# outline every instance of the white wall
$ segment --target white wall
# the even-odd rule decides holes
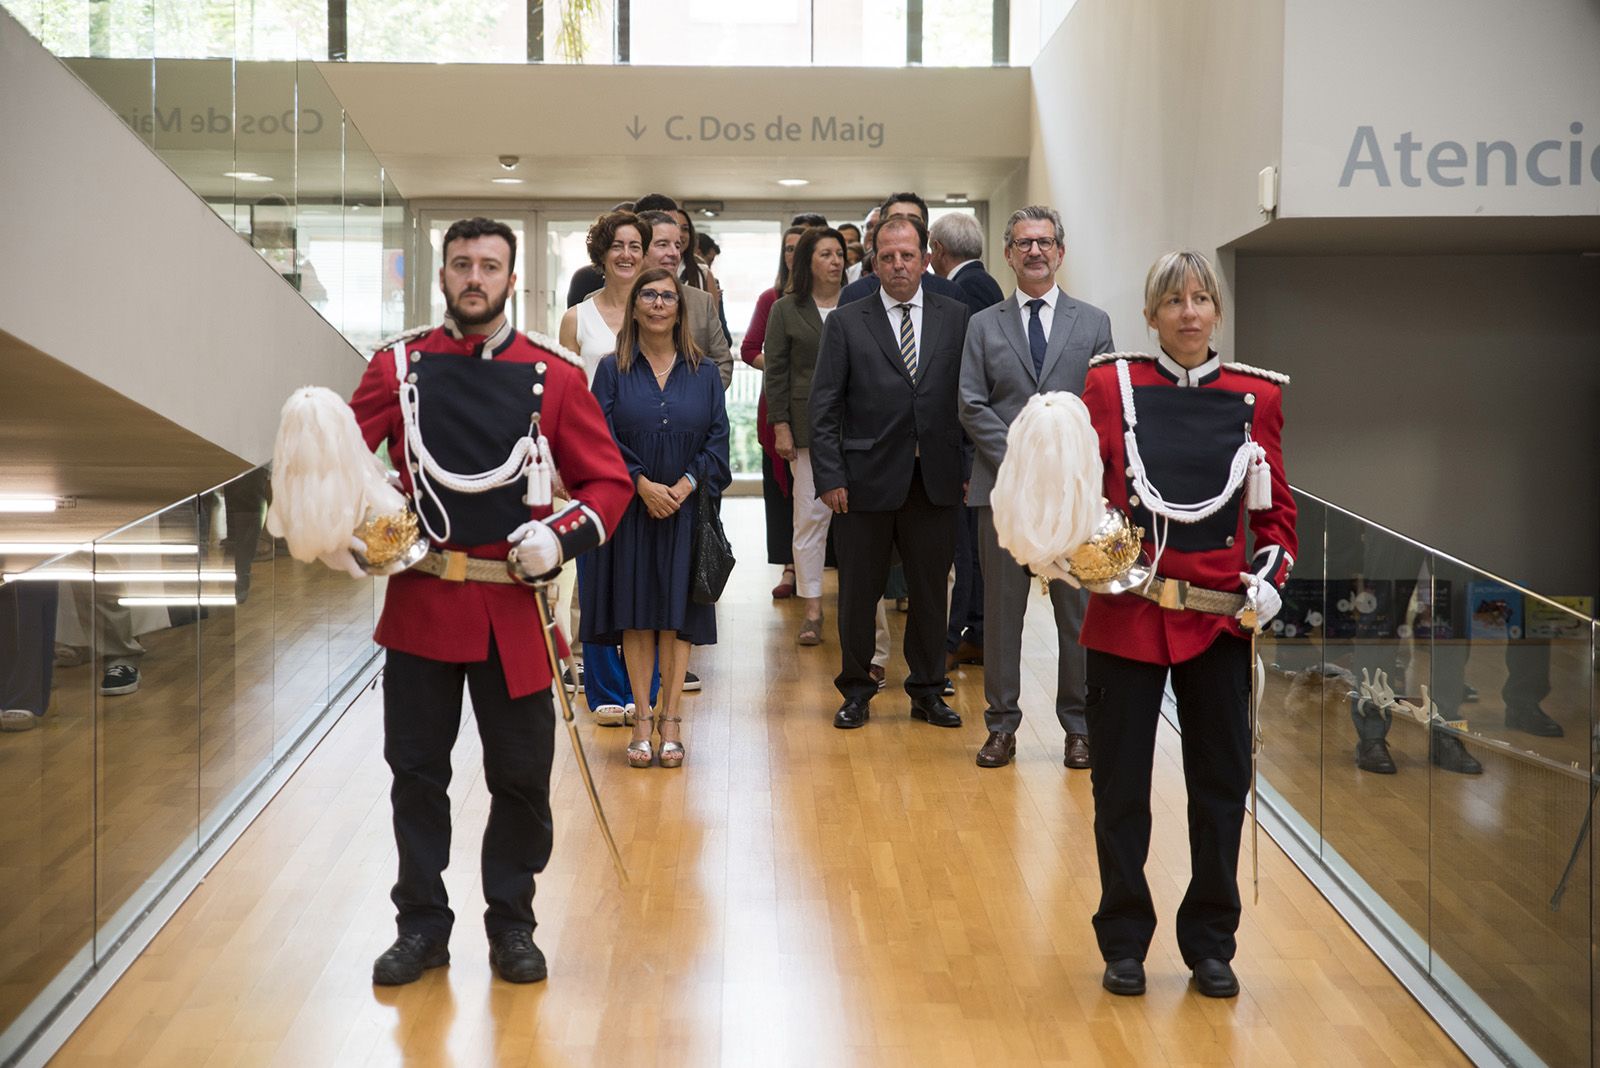
[[[1466,561],[1548,594],[1596,594],[1600,581],[1595,551],[1600,514],[1600,325],[1594,313],[1600,288],[1600,260],[1569,255],[1251,257],[1239,255],[1236,280],[1249,297],[1237,311],[1238,348],[1294,377],[1286,392],[1285,457],[1294,484]]]
[[[0,328],[253,464],[269,459],[281,402],[298,386],[315,382],[348,394],[364,366],[355,351],[161,162],[108,107],[22,30],[8,14],[0,10],[0,187],[6,199],[0,218]]]
[[[1109,311],[1118,347],[1135,349],[1149,346],[1140,311],[1145,272],[1160,252],[1190,246],[1215,257],[1217,248],[1262,224],[1256,205],[1257,171],[1279,161],[1282,92],[1282,0],[1223,0],[1177,4],[1158,0],[1079,0],[1032,66],[1033,121],[1029,199],[1054,205],[1063,213],[1069,247],[1061,281],[1070,292]],[[1226,320],[1221,344],[1228,349],[1232,320]]]

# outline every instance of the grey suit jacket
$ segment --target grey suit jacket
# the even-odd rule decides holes
[[[976,449],[967,498],[968,506],[987,506],[1000,462],[1004,459],[1009,426],[1034,394],[1055,391],[1082,393],[1090,357],[1113,350],[1109,317],[1101,310],[1059,291],[1048,339],[1042,374],[1036,374],[1018,304],[1011,297],[974,315],[970,320],[962,360],[959,399],[961,423]]]
[[[688,314],[687,321],[690,333],[705,355],[717,367],[725,391],[731,382],[733,371],[733,359],[728,338],[722,327],[713,298],[708,292],[683,284],[682,289]],[[582,299],[593,300],[594,292]]]

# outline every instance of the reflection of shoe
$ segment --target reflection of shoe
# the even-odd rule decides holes
[[[1397,770],[1385,740],[1380,738],[1359,741],[1356,752],[1356,763],[1360,770],[1381,774],[1395,774]]]
[[[99,690],[101,695],[123,695],[137,691],[141,682],[138,669],[130,665],[117,665],[108,669],[104,675]]]
[[[1239,983],[1229,963],[1218,959],[1202,959],[1194,965],[1193,976],[1196,987],[1202,995],[1213,998],[1233,998],[1239,993]]]
[[[854,697],[845,701],[834,717],[833,724],[837,729],[853,729],[864,726],[870,716],[868,698]]]
[[[66,668],[75,667],[87,663],[90,658],[90,653],[87,648],[70,646],[58,643],[54,645],[53,658],[55,667]]]
[[[1504,726],[1540,737],[1548,737],[1552,738],[1564,736],[1564,731],[1560,724],[1545,713],[1538,705],[1515,706],[1507,708]]]
[[[960,715],[946,704],[940,696],[925,696],[913,699],[910,711],[910,718],[927,722],[934,727],[959,728],[962,722]]]
[[[978,751],[976,757],[976,766],[986,768],[994,768],[1003,767],[1010,763],[1015,755],[1016,744],[1014,732],[1002,730],[990,732],[985,742]]]
[[[1087,735],[1076,733],[1068,733],[1064,749],[1064,767],[1081,770],[1090,768],[1092,764],[1091,752]]]
[[[616,727],[627,725],[629,721],[627,710],[624,706],[617,704],[601,704],[594,709],[596,723],[601,726]]]
[[[377,985],[405,985],[420,978],[424,970],[449,964],[448,944],[421,934],[401,934],[392,945],[373,964],[373,983]]]
[[[531,932],[518,929],[501,932],[490,937],[489,957],[492,968],[502,980],[513,983],[530,983],[544,980],[547,976],[547,965],[543,954],[532,941]]]
[[[702,680],[694,673],[690,671],[686,671],[683,683],[681,688],[681,692],[686,693],[692,693],[701,691],[703,687]]]
[[[1146,987],[1144,967],[1141,960],[1126,958],[1108,962],[1102,977],[1102,987],[1113,994],[1123,996],[1135,996],[1144,994]]]
[[[871,664],[868,669],[868,674],[875,682],[880,691],[884,689],[886,685],[886,671],[884,667],[875,664]]]
[[[23,709],[6,709],[0,711],[0,732],[19,732],[33,729],[38,723],[39,717],[29,710]]]
[[[1435,727],[1430,732],[1430,759],[1432,763],[1444,770],[1467,775],[1482,775],[1483,767],[1468,751],[1459,737]]]
[[[1474,687],[1470,685],[1464,685],[1463,700],[1464,703],[1475,703],[1479,701],[1480,697],[1479,691]]]
[[[796,578],[794,569],[790,567],[784,567],[780,582],[771,590],[772,599],[786,599],[794,596],[796,589]]]

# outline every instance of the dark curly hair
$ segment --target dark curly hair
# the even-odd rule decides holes
[[[635,213],[627,211],[614,211],[598,217],[588,231],[586,238],[586,248],[592,264],[597,270],[603,270],[605,256],[615,240],[617,230],[624,227],[633,227],[639,236],[642,246],[648,246],[650,230]]]

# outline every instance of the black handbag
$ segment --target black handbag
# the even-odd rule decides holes
[[[696,515],[691,554],[691,600],[700,604],[714,604],[720,598],[736,561],[720,520],[719,511],[711,494],[702,489],[697,491]]]

